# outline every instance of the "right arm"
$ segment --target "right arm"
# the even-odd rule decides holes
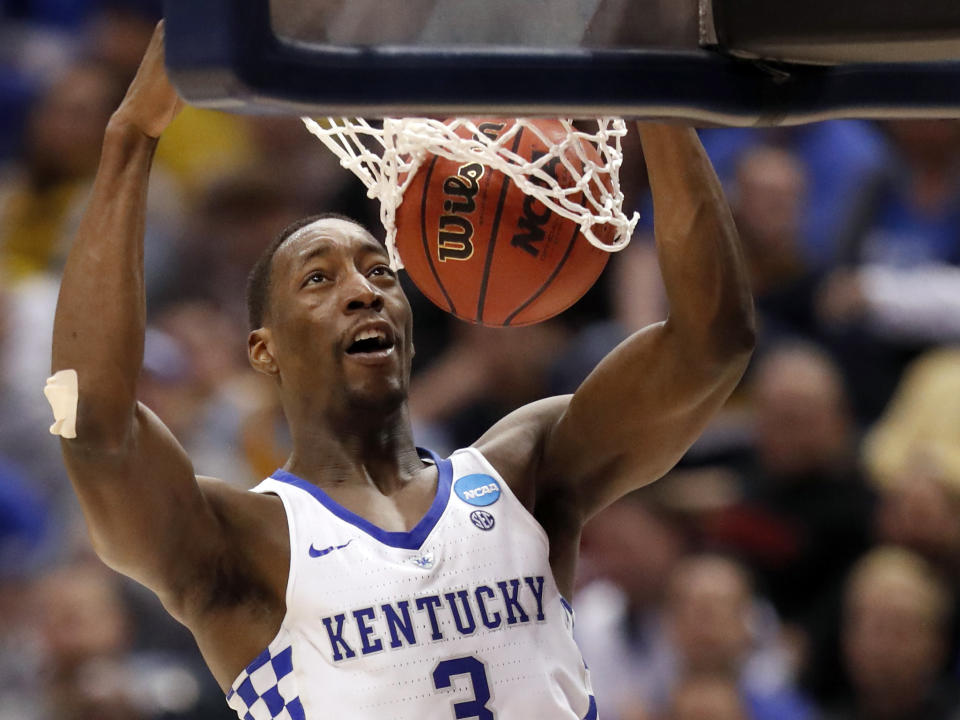
[[[75,439],[61,440],[65,463],[85,515],[95,550],[106,563],[155,590],[170,610],[182,617],[199,575],[218,562],[225,543],[222,522],[200,488],[186,453],[159,419],[136,400],[136,384],[142,366],[145,326],[143,244],[148,176],[158,138],[182,105],[167,79],[163,66],[163,26],[155,34],[137,75],[106,129],[100,163],[93,190],[65,267],[55,319],[52,370],[75,369],[80,387]]]

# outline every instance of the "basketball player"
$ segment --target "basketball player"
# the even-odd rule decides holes
[[[442,459],[414,448],[406,404],[412,351],[411,312],[382,247],[361,225],[330,217],[302,224],[274,247],[252,282],[249,358],[255,370],[275,378],[292,434],[293,452],[284,467],[250,493],[193,473],[190,460],[160,420],[135,400],[144,338],[142,241],[148,172],[158,138],[181,106],[163,71],[162,25],[153,39],[137,76],[106,130],[98,176],[64,273],[54,332],[53,370],[77,377],[75,437],[62,440],[65,461],[84,510],[95,548],[105,562],[155,591],[171,614],[191,629],[209,666],[241,718],[578,719],[597,716],[587,671],[572,638],[571,597],[581,525],[597,511],[631,490],[660,477],[678,460],[737,383],[747,363],[753,339],[751,302],[735,231],[714,174],[692,129],[646,124],[639,126],[656,204],[657,239],[671,310],[669,320],[640,331],[614,350],[572,396],[549,398],[520,409],[493,426],[473,446]]]

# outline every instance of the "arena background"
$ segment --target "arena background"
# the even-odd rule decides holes
[[[955,623],[960,577],[960,121],[843,121],[784,128],[702,130],[701,136],[727,189],[749,262],[759,313],[759,348],[741,387],[675,472],[605,511],[585,531],[575,606],[578,636],[605,720],[960,719],[960,638]],[[232,716],[184,630],[168,619],[151,594],[111,573],[93,557],[42,398],[60,268],[95,171],[103,129],[139,62],[160,9],[150,0],[2,0],[0,12],[0,720],[213,720]],[[149,323],[140,395],[176,433],[200,472],[247,487],[283,463],[288,438],[269,384],[247,369],[244,277],[262,247],[286,222],[320,210],[340,211],[377,227],[377,213],[359,185],[294,118],[258,118],[187,109],[161,141],[151,185],[146,245]],[[644,219],[631,247],[614,257],[597,287],[560,319],[527,328],[498,331],[466,326],[435,309],[413,291],[417,356],[411,400],[418,443],[441,452],[469,443],[505,412],[545,394],[571,391],[601,356],[630,332],[666,314],[650,235],[652,210],[636,142],[627,144],[624,183]]]

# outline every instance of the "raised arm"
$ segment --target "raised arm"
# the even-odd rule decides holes
[[[675,464],[731,393],[745,370],[754,342],[753,311],[744,262],[733,222],[717,178],[693,129],[650,123],[638,124],[653,193],[655,235],[661,271],[669,302],[669,319],[636,332],[611,352],[570,398],[552,398],[530,406],[508,417],[477,443],[515,477],[528,504],[540,507],[548,496],[553,515],[561,497],[566,519],[583,522],[601,508],[634,489],[659,478]],[[533,464],[520,465],[520,454],[508,449],[513,446],[533,447]]]
[[[584,519],[627,492],[663,476],[681,457],[736,386],[746,367],[754,344],[753,308],[744,260],[731,214],[711,165],[693,129],[670,125],[637,123],[653,193],[655,235],[660,267],[669,303],[668,320],[640,330],[611,352],[582,384],[546,437],[542,482],[563,478]]]
[[[53,371],[76,370],[79,390],[75,438],[61,440],[65,462],[84,511],[96,551],[108,564],[150,586],[171,604],[200,542],[212,548],[217,544],[210,536],[216,525],[195,478],[190,461],[172,435],[151,412],[136,402],[136,386],[143,356],[145,313],[143,266],[143,242],[148,176],[158,137],[177,114],[181,103],[166,77],[163,62],[162,24],[155,33],[136,78],[106,128],[100,163],[91,196],[66,263],[56,312],[53,343]]]

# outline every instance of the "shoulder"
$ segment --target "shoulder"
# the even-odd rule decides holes
[[[545,444],[551,430],[557,423],[569,405],[570,395],[551,397],[528,404],[511,413],[495,424],[474,443],[473,447],[480,452],[497,471],[515,494],[529,509],[535,505],[537,486]]]
[[[278,521],[282,530],[285,517],[281,500],[275,495],[256,492],[241,488],[219,479],[203,476],[197,476],[197,481],[205,500],[227,531],[268,531],[276,526]]]
[[[254,599],[257,604],[281,602],[285,593],[289,553],[289,538],[283,505],[278,496],[252,492],[214,478],[198,476],[197,480],[205,501],[221,530],[221,547],[211,555],[198,583],[192,604],[194,611],[201,614],[227,606],[243,605]]]
[[[208,665],[222,687],[226,689],[241,670],[276,636],[286,612],[285,600],[290,553],[289,538],[282,501],[277,496],[251,492],[212,478],[197,476],[204,499],[222,529],[220,546],[199,569],[189,591],[183,614],[178,617],[192,631],[204,653]]]
[[[569,407],[571,395],[552,397],[529,404],[512,413],[495,425],[473,445],[497,471],[526,509],[542,527],[548,538],[550,547],[550,564],[561,591],[569,595],[572,591],[583,514],[580,510],[581,500],[578,490],[562,470],[558,470],[547,456],[552,434]]]

